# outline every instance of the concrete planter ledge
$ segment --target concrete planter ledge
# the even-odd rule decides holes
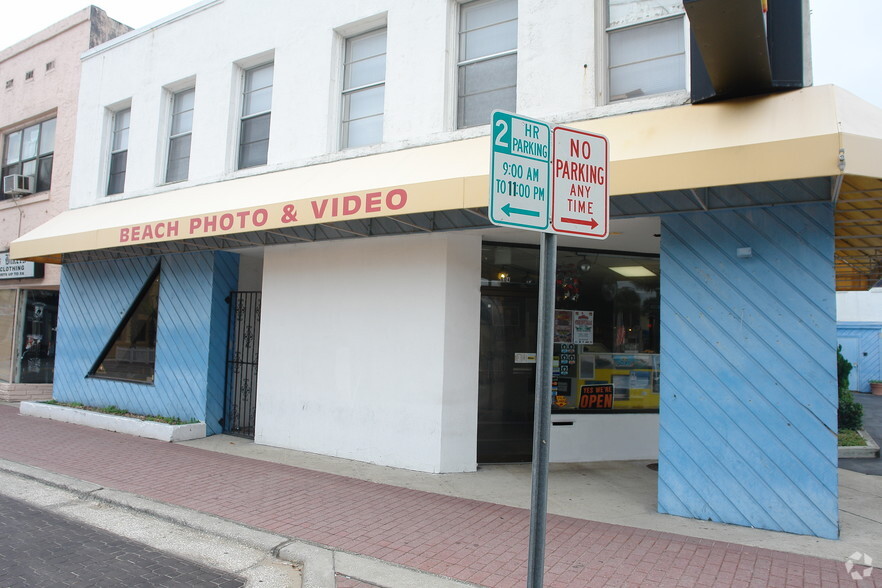
[[[857,431],[861,436],[867,442],[867,446],[860,446],[838,447],[838,458],[878,458],[880,455],[880,446],[874,441],[872,437],[863,430]]]
[[[173,425],[159,422],[108,414],[68,407],[37,402],[20,402],[20,414],[50,419],[147,438],[170,442],[186,441],[206,437],[205,423],[201,422],[189,424]]]

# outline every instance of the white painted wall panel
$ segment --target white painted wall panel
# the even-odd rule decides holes
[[[602,415],[598,414],[552,415],[552,422],[567,423],[572,422],[572,425],[552,425],[551,440],[549,458],[551,462],[585,462],[615,460],[654,460],[658,458],[659,418],[658,413],[635,413],[631,414]]]
[[[423,471],[462,471],[475,469],[477,379],[479,242],[475,239],[462,240],[462,236],[432,235],[370,239],[267,248],[265,254],[262,316],[260,361],[255,442]],[[445,368],[445,355],[454,351],[462,356]],[[442,432],[442,421],[463,423]],[[454,341],[444,339],[450,330],[458,333]]]
[[[882,288],[874,288],[868,291],[858,291],[836,292],[836,319],[840,322],[882,322]]]

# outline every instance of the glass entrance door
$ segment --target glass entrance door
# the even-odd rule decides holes
[[[482,294],[478,431],[477,457],[479,463],[526,462],[531,461],[533,428],[535,373],[536,364],[523,356],[535,356],[536,345],[538,301],[535,295],[522,292],[507,293],[494,288],[492,292],[486,291]]]

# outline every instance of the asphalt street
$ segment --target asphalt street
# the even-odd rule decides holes
[[[0,584],[3,588],[51,586],[76,587],[182,587],[238,588],[245,585],[244,579],[236,575],[217,571],[165,553],[158,550],[8,497],[0,495]]]
[[[876,396],[869,394],[855,393],[854,397],[864,408],[864,430],[882,447],[882,396]],[[839,459],[839,468],[871,475],[882,476],[882,458],[859,458]]]
[[[0,471],[0,588],[39,587],[221,587],[264,586],[268,588],[298,588],[302,585],[299,567],[273,557],[267,545],[260,544],[259,538],[242,527],[219,519],[208,521],[209,530],[196,528],[207,524],[204,515],[105,490],[95,485],[43,472],[44,480],[27,474],[40,471],[6,463],[22,472]],[[269,537],[274,545],[279,538]]]

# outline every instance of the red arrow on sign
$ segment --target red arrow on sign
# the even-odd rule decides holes
[[[588,226],[593,229],[597,227],[599,223],[592,218],[590,220],[586,220],[570,218],[560,218],[561,222],[568,223],[583,225]]]

